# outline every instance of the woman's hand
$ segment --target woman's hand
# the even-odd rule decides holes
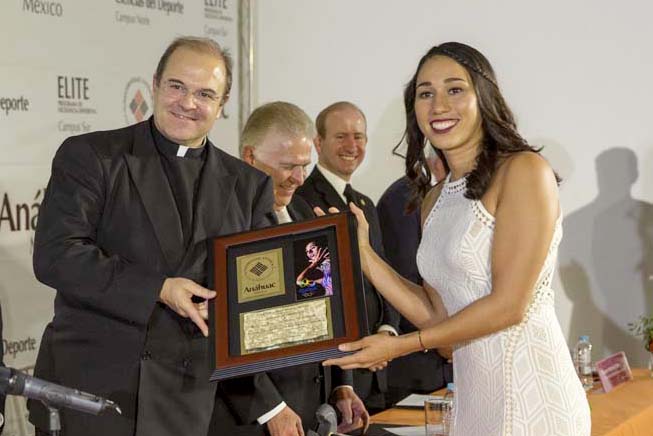
[[[335,359],[330,359],[322,363],[325,367],[334,365],[339,366],[343,369],[366,368],[374,371],[382,369],[386,367],[388,362],[400,354],[396,354],[398,349],[395,345],[397,338],[384,333],[377,334],[365,337],[357,341],[343,344],[338,347],[340,351],[352,352],[357,351],[356,353],[343,357]]]
[[[350,210],[356,217],[358,225],[357,226],[357,234],[359,249],[361,260],[361,264],[363,271],[366,275],[368,274],[367,261],[367,256],[372,250],[369,239],[369,224],[362,210],[353,203],[349,203]],[[324,216],[327,214],[320,208],[315,206],[314,211],[317,216]],[[334,207],[330,207],[328,210],[329,213],[339,213],[340,211]]]
[[[357,206],[353,203],[349,203],[350,210],[353,212],[357,219],[358,224],[357,228],[357,232],[359,247],[367,246],[368,247],[370,246],[369,239],[369,224],[365,216],[363,211]],[[313,210],[316,216],[325,216],[327,213],[319,207],[314,207]],[[341,211],[333,206],[328,209],[328,213],[335,214]]]
[[[364,249],[370,249],[369,232],[369,224],[366,218],[362,209],[361,209],[353,203],[350,203],[349,207],[352,212],[356,216],[358,224],[357,229],[358,242],[360,251],[363,252]]]

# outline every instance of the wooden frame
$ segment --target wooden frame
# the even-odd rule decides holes
[[[356,219],[349,211],[304,221],[286,224],[263,229],[218,237],[209,241],[210,265],[209,277],[210,287],[217,290],[217,296],[209,307],[210,351],[215,367],[210,380],[219,380],[323,360],[346,355],[336,348],[339,344],[356,340],[368,333],[365,301],[356,230]],[[298,304],[327,306],[321,327],[328,323],[330,335],[295,343],[290,341],[277,346],[271,342],[264,347],[245,349],[244,316],[261,313],[281,313]],[[248,259],[263,259],[263,264],[255,264],[267,271],[275,271],[282,281],[281,286],[275,286],[274,276],[264,273],[273,281],[262,287],[285,288],[283,292],[278,291],[251,299],[240,298],[254,288],[242,285],[256,268],[242,267]],[[249,334],[250,342],[256,342],[260,335],[267,339],[267,332],[313,332],[313,324],[301,326],[302,317],[277,319],[273,316],[261,323],[252,321],[248,326],[254,331],[262,325],[267,327],[263,335]],[[327,252],[329,279],[299,280],[303,265],[315,261],[309,257],[309,246],[315,241],[322,241],[322,250]],[[270,328],[269,322],[278,322],[282,326],[277,329]],[[282,262],[274,265],[277,254],[282,253]],[[267,254],[273,252],[274,256],[266,258]],[[325,270],[323,260],[319,267]]]

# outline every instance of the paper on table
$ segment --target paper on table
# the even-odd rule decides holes
[[[403,436],[425,436],[425,426],[408,426],[406,427],[400,427],[384,428],[384,430],[392,434]],[[442,431],[442,429],[437,429],[436,427],[435,431]]]
[[[396,404],[396,408],[397,407],[424,408],[424,400],[431,398],[438,399],[442,399],[442,396],[427,395],[419,394],[410,394]]]

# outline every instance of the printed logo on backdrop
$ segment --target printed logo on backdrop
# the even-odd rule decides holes
[[[34,363],[38,349],[38,345],[36,339],[29,337],[23,339],[13,340],[4,340],[4,361],[7,366],[14,367],[30,375],[33,375]],[[12,436],[29,436],[34,435],[34,430],[32,425],[27,423],[27,417],[29,413],[26,406],[26,398],[19,396],[10,395],[6,399],[4,414],[5,418],[3,435]],[[23,362],[26,360],[33,363],[25,366],[25,364],[19,365],[11,360],[17,357],[20,357]],[[22,356],[29,353],[32,356]]]
[[[229,22],[233,22],[235,18],[233,14],[237,11],[237,7],[238,5],[237,0],[204,0],[205,12],[205,18],[208,19],[224,21]]]
[[[39,15],[44,15],[56,17],[62,17],[64,12],[63,6],[61,2],[44,0],[22,0],[22,7],[23,11],[29,13]]]
[[[34,234],[37,225],[40,206],[46,189],[38,189],[32,199],[18,198],[6,191],[2,194],[0,206],[0,241],[6,242],[6,236],[18,234],[30,235],[28,250],[30,254],[33,252]]]
[[[59,131],[69,136],[83,134],[91,131],[91,124],[85,121],[80,121],[80,122],[62,119],[58,121],[57,127]]]
[[[130,79],[125,88],[123,100],[123,110],[126,123],[129,125],[145,120],[152,114],[153,100],[152,94],[150,88],[150,84],[140,77]]]
[[[22,96],[0,96],[0,116],[10,117],[14,112],[28,112],[29,110],[30,101],[25,96],[21,95]]]
[[[3,339],[4,352],[3,357],[5,364],[10,363],[7,361],[16,360],[17,356],[24,353],[36,352],[37,350],[36,344],[37,340],[31,337],[20,339],[15,340],[7,339]]]
[[[231,32],[235,30],[236,22],[236,17],[238,10],[238,0],[204,0],[205,19],[209,20],[204,26],[204,35],[217,41],[222,45],[224,40],[228,38]],[[223,118],[229,118],[224,109],[223,111]]]
[[[91,103],[90,79],[86,77],[65,76],[58,75],[57,80],[58,112],[66,114],[83,115],[90,115],[98,113]]]
[[[115,10],[115,21],[126,24],[131,24],[150,25],[150,16],[148,16],[138,13],[138,8],[145,12],[154,11],[162,13],[168,16],[172,14],[184,15],[184,5],[181,1],[163,0],[114,0],[116,4],[132,8],[132,11],[122,10]]]

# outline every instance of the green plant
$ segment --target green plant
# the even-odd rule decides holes
[[[635,336],[641,336],[644,341],[645,347],[649,352],[653,352],[653,317],[640,316],[636,322],[627,324],[629,329]]]

